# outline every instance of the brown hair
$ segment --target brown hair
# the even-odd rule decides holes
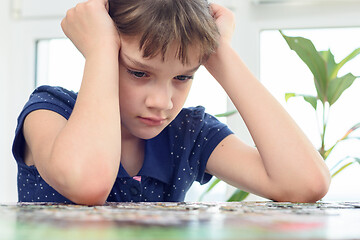
[[[141,36],[140,41],[139,49],[143,51],[143,57],[147,58],[151,58],[161,53],[163,61],[170,44],[175,43],[179,45],[175,56],[184,63],[188,63],[188,46],[195,46],[199,48],[199,56],[200,62],[204,61],[217,49],[219,33],[214,20],[210,13],[209,5],[206,0],[109,0],[109,13],[115,23],[120,34],[132,36]]]

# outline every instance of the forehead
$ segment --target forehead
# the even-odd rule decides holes
[[[130,57],[138,62],[152,62],[161,65],[170,65],[175,63],[180,64],[187,68],[201,64],[200,53],[200,49],[196,46],[188,46],[188,62],[183,64],[179,58],[178,59],[177,52],[180,45],[175,42],[171,43],[170,46],[166,52],[164,58],[161,53],[157,54],[155,57],[149,58],[143,58],[144,53],[142,49],[139,49],[140,43],[140,37],[134,36],[121,36],[121,49],[120,54],[125,55]]]

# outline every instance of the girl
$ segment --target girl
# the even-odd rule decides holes
[[[205,0],[109,0],[89,0],[69,10],[61,25],[64,32],[83,55],[86,61],[82,83],[78,95],[59,87],[42,86],[34,91],[19,117],[13,148],[13,152],[18,164],[18,183],[19,201],[73,202],[80,204],[102,204],[106,201],[183,201],[186,193],[194,181],[204,184],[214,175],[234,186],[261,196],[278,201],[315,202],[326,194],[330,181],[329,172],[323,160],[289,115],[250,72],[230,45],[234,24],[234,17],[229,10],[215,4],[208,5]],[[204,112],[202,107],[183,109],[183,105],[191,86],[193,75],[202,63],[225,90],[244,120],[256,144],[256,148],[246,145],[223,124]]]

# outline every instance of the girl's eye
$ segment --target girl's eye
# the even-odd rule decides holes
[[[145,72],[135,71],[129,69],[126,71],[129,71],[127,72],[137,78],[142,78],[147,76],[147,74]]]
[[[181,75],[177,76],[174,78],[180,81],[185,81],[191,79],[193,79],[193,76],[192,76]]]

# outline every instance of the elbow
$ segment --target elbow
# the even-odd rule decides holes
[[[304,191],[300,194],[296,196],[292,199],[292,203],[293,202],[314,203],[322,199],[327,193],[329,189],[330,182],[331,181],[321,180],[319,181],[307,186],[304,186]]]
[[[307,181],[304,181],[304,186],[303,186],[305,190],[303,195],[299,202],[315,202],[322,199],[327,193],[329,189],[331,181],[331,176],[329,170],[325,167],[322,172],[310,178],[309,177]]]
[[[69,199],[77,204],[88,205],[103,205],[105,202],[113,186],[115,179],[114,172],[110,170],[106,173],[103,171],[91,174],[92,173],[88,173],[83,177],[78,179],[73,186],[71,194],[69,194]]]
[[[322,199],[327,193],[329,189],[330,183],[330,177],[324,177],[320,176],[300,185],[295,187],[290,191],[288,191],[281,197],[281,201],[292,202],[310,203],[314,203]]]
[[[330,172],[329,174],[325,174],[327,175],[322,177],[321,178],[316,184],[312,184],[315,186],[310,191],[314,197],[315,201],[312,202],[314,202],[322,199],[328,192],[330,186],[331,180]]]
[[[112,188],[104,185],[100,185],[99,183],[92,184],[88,183],[76,192],[75,192],[69,196],[69,199],[73,202],[77,204],[86,205],[102,205],[105,203],[108,196]]]
[[[61,141],[57,141],[52,150],[50,158],[47,165],[46,174],[47,182],[62,195],[71,201],[77,204],[90,205],[103,205],[105,202],[113,186],[116,179],[119,167],[121,152],[119,148],[113,151],[101,145],[100,146],[90,147],[91,144],[86,144],[75,147],[73,145],[65,144],[63,138]]]
[[[58,168],[57,174],[57,178],[52,178],[53,182],[53,187],[62,195],[67,198],[74,203],[84,205],[103,205],[105,202],[112,188],[116,178],[117,172],[113,167],[105,164],[100,164],[95,166],[89,167],[90,166],[84,167],[79,166],[70,168],[66,168],[63,166]]]
[[[312,203],[316,202],[324,197],[327,193],[329,189],[331,181],[331,176],[328,168],[324,163],[322,158],[318,161],[322,165],[315,167],[313,167],[306,171],[304,171],[294,185],[295,186],[288,186],[288,193],[289,193],[287,201],[294,202]]]
[[[331,179],[329,174],[325,174],[323,175],[319,175],[315,177],[309,178],[304,181],[299,181],[299,183],[291,186],[288,185],[286,189],[281,190],[277,191],[277,193],[272,199],[279,202],[291,202],[312,203],[316,202],[322,199],[327,193],[329,189]]]

